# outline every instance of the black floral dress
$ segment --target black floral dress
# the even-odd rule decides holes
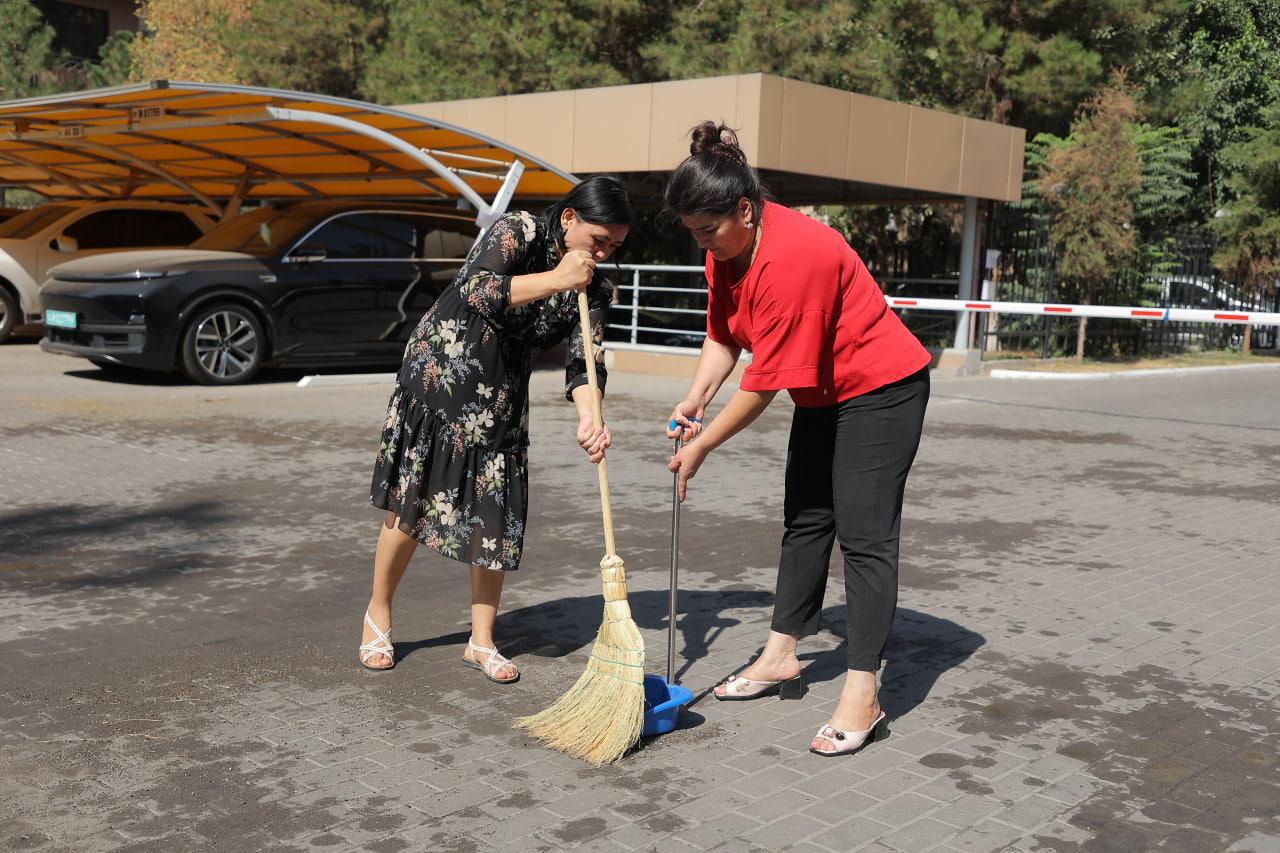
[[[562,254],[540,219],[520,210],[506,214],[491,227],[472,250],[458,276],[423,317],[408,342],[389,407],[373,474],[371,503],[399,515],[399,529],[449,558],[494,569],[517,570],[521,555],[527,510],[528,389],[536,355],[567,338],[566,395],[587,382],[585,356],[575,292],[564,292],[518,307],[509,307],[511,277],[547,271],[556,267]],[[587,288],[598,373],[602,389],[606,378],[600,346],[614,287],[598,273]]]

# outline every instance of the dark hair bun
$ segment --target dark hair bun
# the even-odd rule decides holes
[[[745,155],[741,148],[735,131],[724,124],[719,124],[708,120],[694,127],[691,132],[690,152],[692,156],[717,155],[728,157],[743,165],[747,164]]]
[[[757,224],[762,221],[764,201],[769,197],[768,191],[755,170],[748,163],[735,132],[726,125],[705,120],[691,130],[690,155],[677,166],[664,192],[665,209],[674,216],[707,213],[725,217],[734,212],[744,197],[752,204]]]

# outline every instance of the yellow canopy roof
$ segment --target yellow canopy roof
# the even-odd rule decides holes
[[[28,188],[52,199],[97,198],[196,199],[219,213],[248,199],[397,197],[425,200],[462,200],[475,209],[482,225],[502,212],[511,198],[548,199],[563,195],[577,178],[505,143],[446,122],[364,102],[289,91],[242,86],[162,80],[103,89],[0,102],[0,186]]]

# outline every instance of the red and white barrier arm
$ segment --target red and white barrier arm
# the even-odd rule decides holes
[[[955,299],[895,297],[885,295],[889,307],[958,312],[965,311],[1008,314],[1093,317],[1145,320],[1228,324],[1232,323],[1269,326],[1280,326],[1280,313],[1228,311],[1202,309],[1031,303],[990,301],[966,301]]]

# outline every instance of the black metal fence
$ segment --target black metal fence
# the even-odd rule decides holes
[[[1169,234],[1142,255],[1101,282],[1090,296],[1092,304],[1195,308],[1234,311],[1280,311],[1280,297],[1261,298],[1241,293],[1212,268],[1213,240],[1204,231],[1186,230]],[[704,334],[706,298],[701,266],[622,265],[614,276],[620,292],[610,316],[609,341],[643,346],[698,347]],[[1050,218],[1032,210],[1007,205],[986,219],[983,247],[1000,250],[997,267],[985,270],[979,299],[1039,303],[1078,303],[1083,296],[1069,276],[1062,275],[1048,239]],[[960,250],[958,234],[935,222],[902,246],[892,240],[854,236],[853,243],[866,258],[878,282],[889,296],[956,299]],[[1085,353],[1092,357],[1145,355],[1239,347],[1243,333],[1242,325],[1089,318]],[[1079,317],[974,313],[975,345],[989,353],[1046,357],[1075,355]],[[952,347],[958,317],[954,312],[898,309],[908,328],[927,346]],[[1251,341],[1255,349],[1276,349],[1276,327],[1255,327]]]
[[[906,327],[927,347],[947,348],[953,345],[957,323],[957,314],[949,311],[921,310],[910,308],[895,309]],[[947,278],[900,277],[880,279],[879,282],[886,296],[910,298],[955,299],[958,291],[958,278]]]
[[[1212,268],[1213,238],[1203,231],[1183,230],[1163,236],[1134,260],[1097,285],[1089,300],[1092,304],[1198,308],[1237,311],[1280,311],[1280,294],[1264,297],[1239,291]],[[1049,220],[1043,214],[1007,207],[989,220],[985,245],[1001,252],[997,268],[985,271],[984,299],[1044,303],[1080,303],[1085,295],[1069,277],[1062,275],[1048,240]],[[1090,318],[1086,332],[1086,354],[1095,357],[1144,355],[1238,347],[1244,332],[1242,325],[1231,325]],[[1047,357],[1074,354],[1079,319],[1066,317],[1006,315],[994,317],[976,315],[978,339],[983,349]],[[1277,347],[1276,327],[1254,327],[1252,347],[1267,350]]]

